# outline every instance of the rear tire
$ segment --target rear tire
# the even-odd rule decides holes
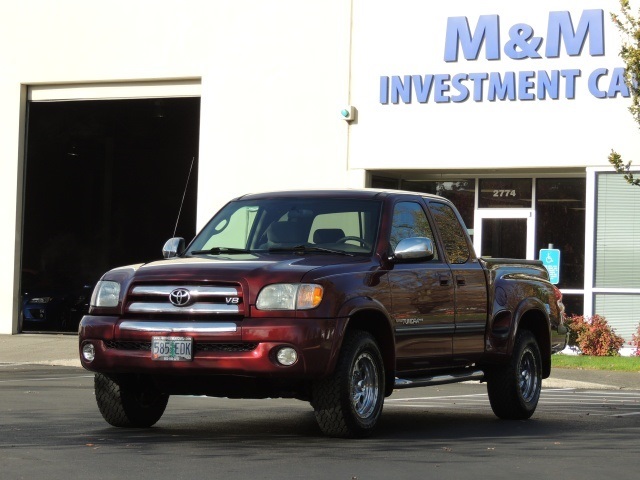
[[[162,416],[166,408],[169,396],[161,393],[150,386],[131,385],[126,382],[117,382],[104,374],[96,373],[94,380],[95,394],[98,407],[104,419],[111,425],[117,427],[145,428],[154,425]]]
[[[514,419],[519,420],[531,418],[536,409],[540,395],[542,379],[540,350],[534,335],[528,331],[521,331],[517,335],[512,356],[508,364],[495,368],[489,372],[487,382],[487,389],[490,402],[494,414],[501,419]]]
[[[374,338],[368,332],[352,331],[346,334],[335,371],[332,375],[313,384],[312,404],[319,427],[327,435],[337,437],[359,437],[367,435],[373,431],[382,412],[385,388],[385,375],[382,357]]]

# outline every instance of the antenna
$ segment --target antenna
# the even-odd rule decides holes
[[[187,190],[193,165],[195,160],[195,155],[192,159],[186,183],[181,202],[180,207],[173,234],[173,237],[177,236],[176,235],[178,225],[181,213],[186,195]]]

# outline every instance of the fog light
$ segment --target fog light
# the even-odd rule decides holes
[[[297,353],[294,348],[288,347],[283,347],[278,350],[276,357],[278,362],[279,363],[284,366],[290,366],[297,362]]]
[[[88,343],[83,346],[82,352],[83,356],[86,361],[91,362],[95,359],[95,348],[93,344],[89,343]]]

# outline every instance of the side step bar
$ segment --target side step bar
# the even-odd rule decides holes
[[[416,387],[439,385],[467,381],[482,381],[485,375],[483,371],[479,370],[474,371],[470,371],[425,377],[418,378],[404,379],[396,378],[394,386],[395,389],[411,388]]]

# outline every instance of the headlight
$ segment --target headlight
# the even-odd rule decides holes
[[[323,296],[323,287],[316,284],[274,284],[264,287],[258,296],[256,303],[256,307],[260,310],[302,310],[311,309],[317,307],[321,301]]]
[[[45,304],[51,302],[53,299],[53,297],[34,297],[29,300],[29,303],[34,304]]]
[[[94,289],[91,300],[91,306],[96,307],[115,307],[118,305],[120,292],[120,284],[113,281],[99,281]]]

